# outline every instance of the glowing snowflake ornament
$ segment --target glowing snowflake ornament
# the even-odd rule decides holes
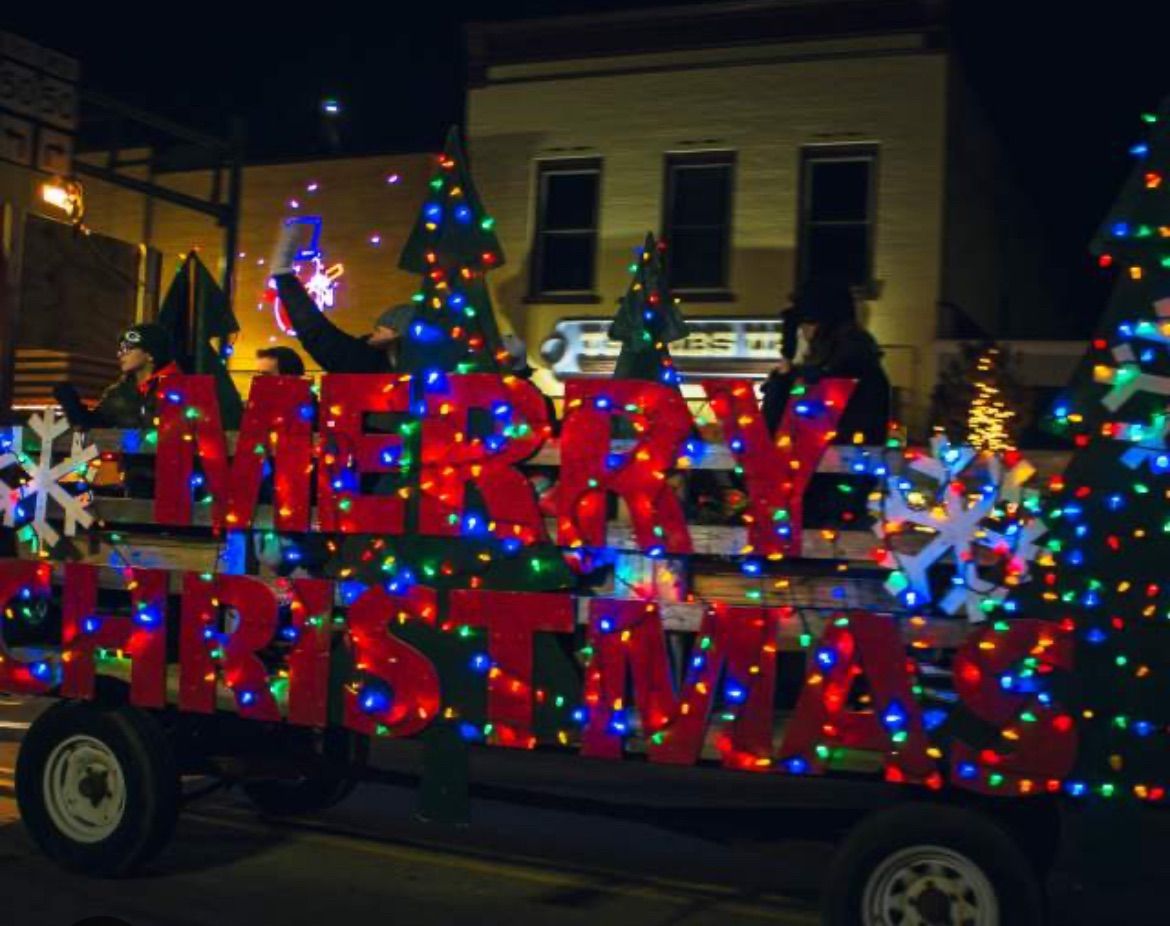
[[[1170,403],[1170,377],[1147,372],[1143,367],[1161,357],[1170,345],[1170,298],[1157,300],[1153,305],[1156,318],[1120,324],[1118,333],[1126,342],[1113,347],[1112,354],[1117,366],[1097,365],[1093,371],[1094,380],[1109,387],[1100,401],[1109,412],[1116,412],[1130,399],[1141,394],[1153,394],[1163,405],[1163,410],[1151,416],[1149,421],[1113,424],[1111,437],[1133,445],[1121,456],[1121,462],[1132,470],[1147,465],[1154,473],[1163,474],[1170,470],[1170,449],[1167,438],[1170,433],[1170,415],[1164,403]]]
[[[293,265],[293,272],[301,280],[306,292],[320,311],[324,312],[334,308],[339,281],[344,273],[344,265],[339,263],[326,266],[319,255],[312,257],[308,265]],[[274,278],[269,278],[266,299],[274,305],[276,323],[281,332],[290,336],[295,336],[295,332],[277,292],[277,287]],[[311,266],[308,277],[303,277],[303,270]]]
[[[13,428],[10,439],[0,448],[0,472],[14,467],[24,475],[19,483],[11,485],[0,478],[0,507],[3,511],[3,522],[6,527],[16,527],[27,523],[45,546],[54,546],[62,537],[48,521],[49,501],[54,501],[64,514],[64,535],[74,537],[78,525],[89,528],[95,519],[87,509],[91,499],[89,493],[74,494],[65,486],[88,480],[90,465],[100,454],[96,445],[84,445],[80,434],[74,431],[70,454],[55,465],[52,458],[54,441],[71,429],[67,420],[52,413],[38,413],[31,417],[26,428]],[[33,450],[35,457],[24,451],[25,430],[38,437],[39,449]]]
[[[932,578],[944,569],[950,572],[949,582],[937,605],[947,614],[965,613],[971,622],[982,622],[1004,600],[1015,586],[1027,580],[1031,562],[1039,551],[1037,539],[1047,531],[1043,522],[1032,514],[1038,497],[1023,487],[1035,470],[1023,459],[1008,466],[1000,455],[978,454],[970,447],[952,445],[937,437],[931,444],[931,454],[911,459],[908,472],[887,477],[882,491],[871,501],[875,533],[884,541],[879,561],[892,571],[885,587],[907,607],[918,608],[933,603],[938,595]],[[902,541],[921,534],[930,538],[916,549]]]

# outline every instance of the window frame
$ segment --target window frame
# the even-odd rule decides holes
[[[734,301],[731,280],[734,230],[733,226],[737,160],[737,151],[728,149],[689,152],[667,152],[664,161],[662,215],[662,233],[667,243],[666,257],[671,290],[683,296],[690,302]],[[711,287],[687,287],[676,284],[672,267],[674,228],[673,216],[674,208],[675,170],[680,169],[709,167],[713,166],[726,167],[729,174],[724,220],[721,226],[684,226],[684,228],[707,228],[720,227],[723,231],[723,253],[719,285]]]
[[[874,257],[876,248],[879,148],[874,142],[841,144],[805,144],[800,148],[796,255],[796,280],[798,285],[806,281],[809,275],[810,245],[810,230],[815,226],[863,226],[866,230],[865,264],[866,268],[865,280],[850,283],[852,287],[867,298],[875,298],[879,289],[874,274]],[[811,217],[813,164],[834,161],[866,161],[869,166],[867,189],[866,218],[864,222],[840,220],[814,221]]]
[[[529,293],[525,301],[544,303],[597,303],[601,301],[597,291],[599,245],[601,218],[601,191],[603,168],[603,159],[599,156],[564,158],[540,158],[535,160],[533,231],[529,280]],[[548,178],[557,174],[592,174],[596,177],[593,204],[594,223],[592,229],[546,229],[545,224],[545,206],[547,202]],[[546,235],[591,236],[592,271],[588,289],[543,289],[543,284]]]

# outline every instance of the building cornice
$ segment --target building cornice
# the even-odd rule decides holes
[[[497,23],[469,23],[465,28],[470,87],[491,83],[489,69],[499,66],[571,59],[585,59],[691,50],[914,32],[926,33],[932,44],[945,45],[949,5],[947,0],[735,0],[728,2],[676,7],[647,8]]]

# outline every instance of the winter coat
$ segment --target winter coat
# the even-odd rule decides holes
[[[854,392],[836,428],[840,442],[852,443],[854,433],[861,433],[867,445],[884,445],[891,410],[890,383],[881,364],[882,353],[873,336],[855,324],[843,324],[822,339],[814,339],[807,362],[794,366],[788,374],[772,373],[764,386],[764,415],[770,432],[774,433],[781,420],[790,390],[797,381],[811,384],[823,378],[846,378],[856,380]]]
[[[345,373],[389,373],[398,372],[397,352],[371,346],[364,337],[353,336],[343,331],[331,322],[312,300],[294,274],[288,273],[275,276],[279,297],[300,342],[306,351],[326,372]]]
[[[170,363],[154,372],[144,383],[138,384],[132,376],[123,376],[106,388],[93,410],[86,407],[70,384],[62,384],[53,391],[62,406],[71,425],[76,428],[86,430],[97,428],[146,429],[154,427],[157,405],[157,388],[162,377],[182,372],[176,364]]]

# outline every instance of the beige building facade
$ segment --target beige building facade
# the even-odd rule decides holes
[[[531,344],[540,344],[563,316],[609,316],[627,286],[630,254],[649,230],[668,240],[673,283],[686,317],[767,316],[779,312],[800,279],[823,272],[845,273],[864,299],[864,320],[884,348],[904,417],[921,426],[936,373],[935,338],[996,330],[1013,286],[1032,314],[1046,312],[1035,269],[1016,248],[1017,267],[1008,267],[1001,234],[1026,247],[1034,227],[996,142],[967,90],[946,39],[945,8],[935,3],[776,2],[688,7],[468,27],[471,81],[466,109],[470,154],[483,201],[492,209],[509,263],[492,276],[497,304]],[[592,258],[587,275],[554,266],[563,251]],[[579,204],[594,193],[593,211]]]
[[[612,361],[612,343],[590,369],[540,351],[570,326],[586,345],[605,345],[604,326],[628,285],[630,259],[649,231],[667,242],[672,284],[696,336],[673,350],[681,365],[700,372],[718,346],[720,370],[760,375],[770,367],[779,313],[802,278],[844,275],[862,297],[863,320],[882,345],[902,420],[924,429],[942,341],[988,334],[998,337],[1051,336],[1052,304],[1040,279],[1037,224],[949,46],[945,3],[926,0],[757,0],[469,26],[466,135],[472,175],[504,248],[505,262],[488,276],[500,325],[524,337],[541,386],[556,395],[568,375],[601,371]],[[383,307],[410,299],[419,280],[397,268],[398,255],[425,199],[434,156],[422,152],[243,166],[232,302],[241,326],[231,367],[243,386],[260,347],[297,342],[281,329],[266,294],[266,259],[280,223],[291,216],[320,218],[324,269],[341,267],[330,315],[346,331],[366,332]],[[117,319],[151,319],[182,257],[193,247],[217,279],[224,273],[224,233],[212,218],[98,179],[85,179],[86,224],[96,238],[124,243],[139,254],[93,297],[118,304]],[[0,197],[7,205],[6,235],[19,240],[27,214],[48,213],[36,196],[42,174],[0,169]],[[92,389],[110,369],[117,324],[112,317],[64,349],[89,369]],[[211,172],[152,170],[149,180],[183,194],[209,199],[214,182]],[[22,325],[26,349],[53,349],[53,328]],[[146,166],[123,171],[147,180]]]

